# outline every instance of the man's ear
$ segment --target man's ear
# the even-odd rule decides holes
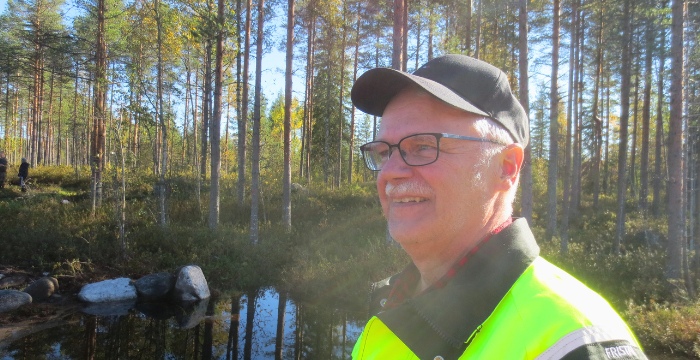
[[[500,170],[499,189],[506,191],[512,187],[517,185],[524,157],[524,151],[522,145],[518,144],[510,144],[501,152],[500,159]]]

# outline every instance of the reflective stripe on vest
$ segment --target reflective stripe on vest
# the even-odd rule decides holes
[[[518,279],[485,322],[472,336],[470,344],[459,359],[538,359],[558,360],[583,346],[608,342],[612,348],[600,348],[604,351],[626,354],[628,347],[641,354],[639,344],[625,323],[604,299],[571,276],[539,256]],[[353,359],[405,360],[418,358],[379,318],[373,317],[367,324],[353,351]],[[640,357],[619,357],[626,359],[644,359]],[[430,360],[443,355],[436,353]],[[446,309],[446,311],[459,311],[459,309]]]

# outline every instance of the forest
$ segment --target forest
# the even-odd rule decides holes
[[[531,141],[526,151],[515,212],[529,220],[546,255],[602,293],[620,310],[647,346],[700,356],[696,290],[700,264],[700,188],[695,179],[700,177],[699,69],[698,24],[700,5],[689,0],[492,0],[287,0],[8,0],[0,17],[0,147],[11,165],[7,179],[12,181],[22,157],[30,162],[35,198],[11,189],[0,189],[0,264],[65,271],[106,266],[117,272],[143,273],[196,261],[220,284],[234,278],[238,289],[281,283],[327,285],[359,261],[366,265],[352,284],[376,281],[401,268],[405,255],[383,245],[385,235],[371,173],[365,166],[358,146],[373,139],[381,120],[356,110],[349,98],[354,79],[370,68],[387,67],[411,72],[430,59],[448,53],[466,54],[502,68],[530,118]],[[279,77],[281,88],[265,85]]]

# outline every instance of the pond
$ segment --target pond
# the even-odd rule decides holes
[[[367,313],[343,310],[326,303],[298,303],[280,296],[274,289],[264,289],[253,293],[221,297],[216,300],[201,302],[185,308],[169,306],[164,304],[140,305],[134,308],[114,306],[109,308],[89,308],[71,313],[59,321],[37,325],[33,332],[0,347],[0,360],[29,359],[238,359],[276,359],[276,347],[281,344],[281,359],[349,359],[354,345],[367,319]],[[281,304],[284,317],[278,316]],[[281,324],[283,331],[279,335],[277,329]]]

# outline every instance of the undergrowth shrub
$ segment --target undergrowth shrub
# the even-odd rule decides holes
[[[642,344],[649,348],[666,350],[672,353],[682,353],[700,359],[700,307],[697,303],[679,304],[674,304],[650,302],[644,305],[630,305],[625,315],[629,324]]]

